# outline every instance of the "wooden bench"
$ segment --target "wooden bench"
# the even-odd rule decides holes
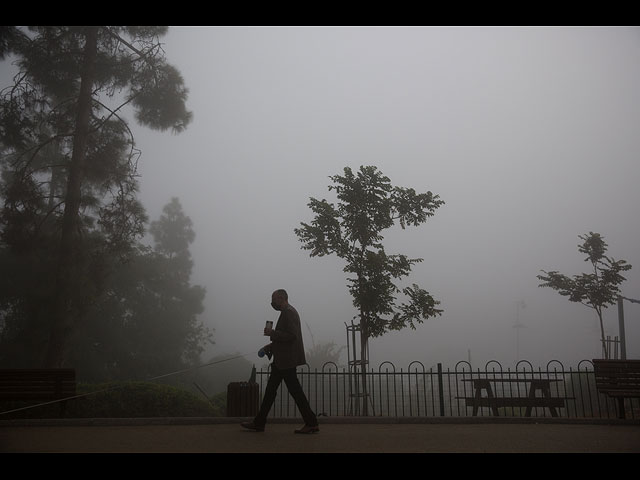
[[[0,369],[0,401],[26,401],[43,402],[59,400],[75,396],[76,392],[75,369]],[[67,401],[61,401],[60,406],[60,416],[64,416]]]
[[[593,359],[596,387],[599,392],[608,395],[609,397],[617,399],[618,407],[618,417],[624,420],[625,416],[624,398],[640,398],[640,360],[615,360]]]
[[[574,397],[552,397],[550,390],[550,382],[558,382],[563,380],[549,379],[517,378],[481,378],[464,380],[473,383],[475,391],[474,397],[455,397],[464,400],[467,407],[473,407],[473,415],[476,416],[479,408],[483,407],[490,408],[494,416],[499,416],[498,408],[505,407],[526,408],[525,416],[530,417],[533,408],[538,407],[549,408],[552,416],[557,418],[558,414],[556,408],[565,408],[565,401]],[[495,396],[490,383],[529,383],[530,385],[527,396],[517,397],[499,397]],[[486,390],[487,396],[482,397],[482,390]],[[535,396],[538,390],[542,392],[542,396]]]

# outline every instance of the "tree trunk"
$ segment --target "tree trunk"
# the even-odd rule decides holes
[[[603,324],[602,312],[600,310],[596,310],[598,315],[600,324],[601,332],[601,338],[604,355],[604,359],[609,359],[608,351],[605,339],[605,334]]]
[[[82,263],[80,252],[79,210],[81,201],[81,191],[92,106],[92,95],[97,48],[97,27],[86,27],[83,66],[77,108],[73,149],[68,174],[66,195],[59,252],[59,263],[51,314],[52,318],[49,343],[45,358],[45,367],[55,368],[63,365],[67,339],[72,329],[74,321],[74,295],[78,293],[73,287],[74,282],[79,282]]]

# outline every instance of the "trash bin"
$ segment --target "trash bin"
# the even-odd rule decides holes
[[[227,417],[252,417],[257,415],[259,406],[259,384],[254,382],[233,382],[228,384],[227,393]]]

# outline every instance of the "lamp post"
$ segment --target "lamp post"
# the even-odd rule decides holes
[[[519,322],[519,311],[522,307],[523,310],[526,306],[523,300],[521,300],[516,302],[516,323],[512,327],[516,329],[516,364],[519,360],[519,332],[521,328],[527,328]]]

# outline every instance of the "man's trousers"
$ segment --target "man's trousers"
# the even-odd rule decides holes
[[[279,369],[272,363],[271,371],[264,394],[263,400],[258,415],[255,417],[254,424],[261,427],[265,425],[268,414],[276,398],[278,388],[283,380],[284,380],[290,395],[294,398],[296,405],[304,420],[306,426],[318,426],[317,417],[311,409],[308,401],[297,378],[296,368],[284,369]]]

